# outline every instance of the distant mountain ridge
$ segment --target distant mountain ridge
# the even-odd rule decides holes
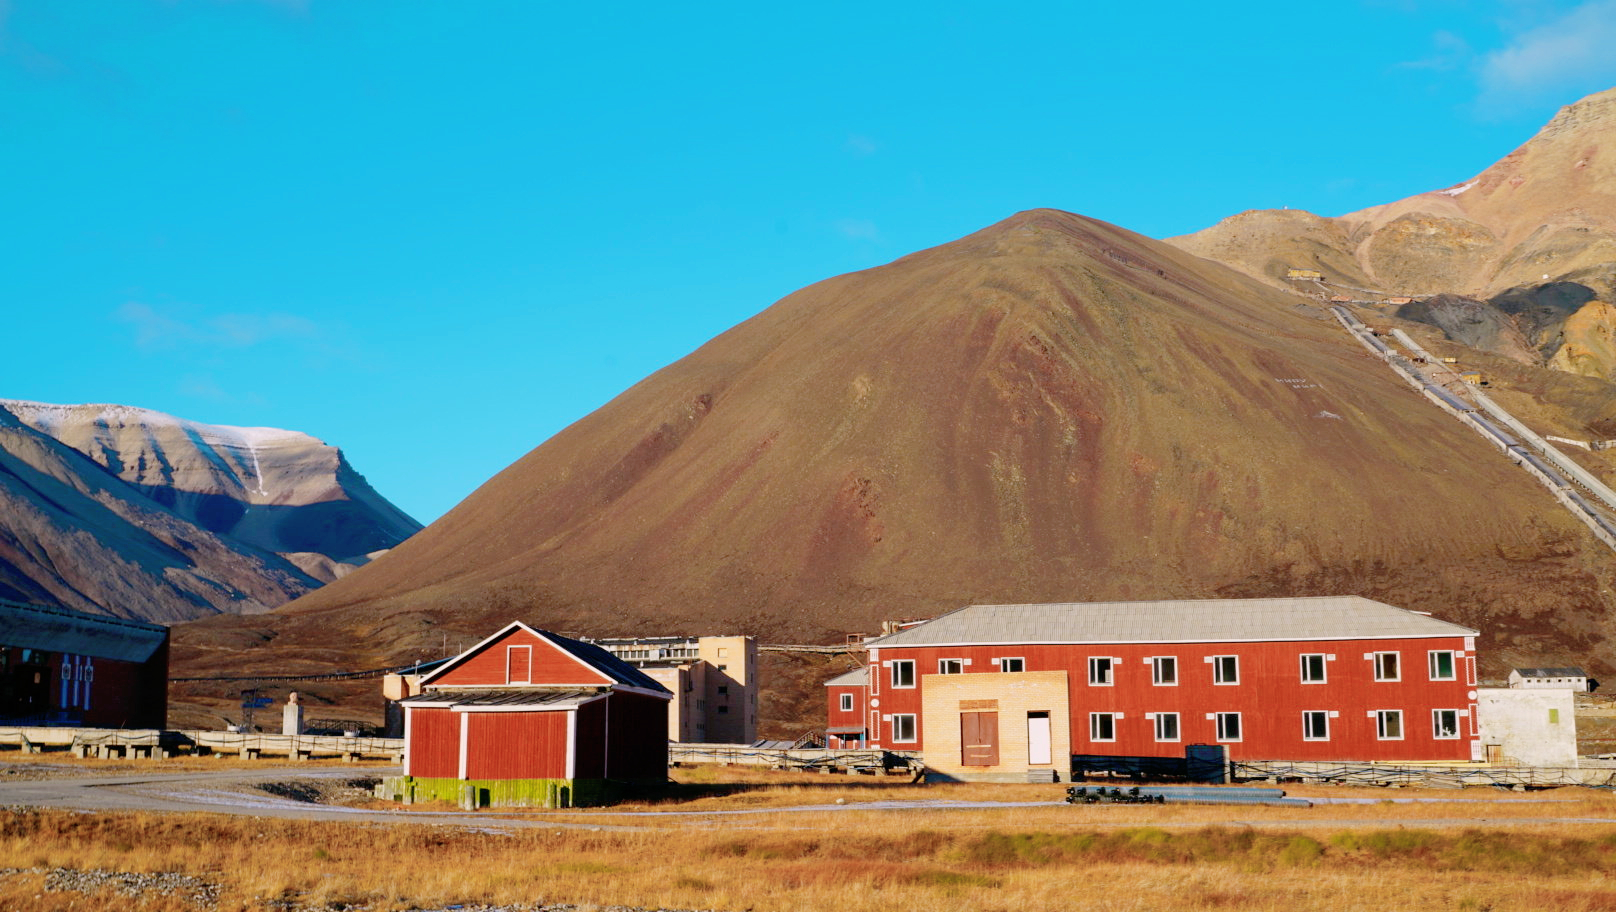
[[[64,405],[0,399],[0,557],[0,594],[17,599],[166,622],[216,613],[258,613],[279,605],[342,575],[415,533],[420,525],[375,492],[336,449],[306,434],[269,428],[242,428],[202,424],[151,410],[115,405]]]
[[[1447,295],[1451,298],[1433,311],[1407,312],[1399,315],[1443,327],[1451,339],[1473,343],[1451,332],[1454,321],[1500,324],[1482,336],[1499,340],[1491,350],[1522,361],[1604,379],[1616,379],[1616,143],[1616,88],[1568,104],[1529,141],[1475,177],[1445,188],[1333,218],[1296,210],[1254,210],[1231,216],[1202,231],[1168,240],[1189,252],[1230,265],[1275,286],[1284,285],[1287,269],[1317,269],[1349,296]]]

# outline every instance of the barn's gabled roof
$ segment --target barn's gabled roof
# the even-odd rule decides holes
[[[1532,668],[1518,668],[1512,669],[1523,678],[1553,678],[1576,677],[1586,677],[1586,672],[1580,667],[1534,667]]]
[[[825,686],[849,686],[868,687],[868,666],[862,666],[844,673],[825,682]]]
[[[472,691],[431,691],[402,699],[399,703],[406,706],[501,710],[558,710],[569,709],[604,696],[600,691],[511,689],[493,689]]]
[[[1358,596],[1182,600],[968,606],[907,629],[866,642],[869,648],[947,645],[976,645],[1245,642],[1356,639],[1385,639],[1478,635],[1475,630]]]
[[[437,684],[469,659],[505,638],[514,631],[520,630],[550,644],[579,663],[580,670],[595,680],[582,679],[568,684],[622,685],[664,694],[670,693],[660,682],[599,646],[528,626],[521,621],[514,621],[464,652],[449,660],[421,679],[422,686]]]
[[[113,617],[90,614],[52,606],[32,605],[0,600],[0,645],[139,663],[149,660],[168,639],[168,630],[165,626]]]

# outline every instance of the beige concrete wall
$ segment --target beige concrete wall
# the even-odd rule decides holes
[[[675,696],[668,705],[668,736],[670,741],[676,742],[699,741],[698,724],[701,718],[695,707],[697,695],[692,672],[701,668],[699,664],[695,666],[685,665],[681,666],[647,667],[641,669],[644,673],[664,686]]]
[[[758,700],[757,649],[755,639],[742,636],[700,637],[697,642],[699,658],[708,665],[703,691],[705,730],[700,740],[712,743],[736,743],[749,744],[756,740]]]
[[[1576,736],[1574,691],[1570,690],[1483,688],[1477,691],[1477,722],[1483,752],[1490,745],[1497,745],[1506,763],[1538,767],[1575,767],[1578,759]]]
[[[1051,769],[1065,779],[1070,769],[1071,744],[1068,676],[1064,670],[1016,673],[981,673],[923,676],[921,687],[923,697],[921,731],[925,748],[921,756],[929,769],[960,779],[1021,777],[1031,769]],[[996,711],[999,716],[999,765],[966,767],[961,764],[960,714],[973,711]],[[1028,712],[1044,711],[1050,713],[1051,764],[1034,767],[1028,763]]]

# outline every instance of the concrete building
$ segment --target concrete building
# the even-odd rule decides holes
[[[1482,751],[1475,723],[1475,630],[1360,597],[1336,597],[970,606],[868,642],[868,685],[862,700],[844,675],[830,691],[854,696],[870,746],[920,752],[928,767],[976,778],[1020,777],[1047,769],[1065,779],[1074,756],[1181,758],[1193,744],[1220,744],[1234,760],[1469,760]],[[838,729],[853,725],[835,714]]]
[[[659,682],[675,696],[669,708],[668,737],[673,742],[751,744],[757,739],[758,688],[757,645],[751,636],[709,636],[602,639],[590,641]]]
[[[1478,714],[1481,755],[1476,758],[1495,764],[1541,767],[1576,767],[1578,763],[1574,692],[1570,687],[1554,688],[1483,688],[1478,690]]]
[[[1509,687],[1515,689],[1569,689],[1576,692],[1589,692],[1589,682],[1585,671],[1577,667],[1512,668],[1508,680]]]
[[[400,700],[405,716],[405,776],[384,784],[387,791],[414,800],[433,798],[477,806],[573,806],[608,802],[622,782],[665,781],[667,764],[666,715],[671,694],[654,680],[599,647],[515,622],[420,679],[421,693]]]
[[[0,725],[66,725],[113,728],[166,728],[169,632],[165,626],[57,608],[0,600]]]

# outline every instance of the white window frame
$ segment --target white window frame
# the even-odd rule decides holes
[[[890,667],[890,680],[892,689],[912,689],[916,687],[915,660],[892,660]],[[900,669],[905,671],[909,683],[901,683],[900,678]]]
[[[1089,716],[1090,722],[1090,742],[1115,742],[1117,738],[1117,723],[1121,717],[1120,714],[1108,712],[1091,712]],[[1110,737],[1104,737],[1100,736],[1100,725],[1103,718],[1110,728]]]
[[[1006,672],[1019,673],[1025,671],[1025,659],[1022,657],[1003,657],[998,660],[1001,672]],[[1007,666],[1011,663],[1017,663],[1017,667],[1013,670]]]
[[[1460,738],[1460,725],[1461,711],[1457,709],[1432,709],[1432,722],[1433,740],[1456,740]],[[1449,734],[1443,734],[1440,720],[1441,714],[1451,714],[1453,724]]]
[[[1213,684],[1217,686],[1234,686],[1240,684],[1239,655],[1216,655],[1211,657],[1211,662],[1213,669]],[[1233,667],[1233,680],[1223,680],[1223,660],[1229,660]]]
[[[1405,740],[1406,730],[1404,726],[1403,711],[1398,709],[1370,711],[1376,722],[1376,739],[1382,741],[1398,741]],[[1396,719],[1397,735],[1387,735],[1388,720]]]
[[[1114,686],[1115,681],[1116,663],[1113,657],[1107,656],[1090,656],[1088,660],[1088,682],[1090,686]]]
[[[1459,656],[1455,650],[1429,650],[1428,655],[1428,675],[1430,681],[1458,681]],[[1448,655],[1449,672],[1448,676],[1437,676],[1437,662],[1440,655]]]
[[[938,661],[938,674],[961,674],[965,673],[965,660],[962,658],[940,658]]]
[[[1308,710],[1303,712],[1303,740],[1310,742],[1324,742],[1330,740],[1329,711]],[[1323,720],[1323,734],[1309,734],[1309,717],[1316,717]]]
[[[1151,658],[1152,674],[1152,681],[1154,686],[1177,686],[1179,681],[1177,656],[1158,656]],[[1172,671],[1170,680],[1164,680],[1162,674],[1163,668],[1168,668]]]
[[[1401,682],[1401,663],[1399,651],[1382,651],[1369,654],[1373,664],[1373,674],[1375,682]],[[1390,657],[1393,674],[1389,676],[1384,674],[1384,661],[1386,657]]]
[[[1240,743],[1243,739],[1243,721],[1239,712],[1220,712],[1214,714],[1216,741],[1223,743]],[[1233,736],[1228,736],[1226,719],[1233,719],[1235,732]]]
[[[1154,730],[1154,740],[1158,743],[1176,743],[1182,741],[1182,727],[1180,714],[1176,712],[1159,712],[1153,714]],[[1172,719],[1173,737],[1163,737],[1163,722],[1168,718]]]
[[[1304,653],[1299,656],[1300,671],[1300,684],[1328,684],[1328,654],[1312,653]],[[1317,679],[1309,677],[1308,659],[1317,659],[1320,675]]]
[[[889,721],[892,735],[891,743],[916,743],[918,739],[918,726],[916,714],[908,713],[892,714]],[[904,719],[909,730],[908,737],[902,737],[901,729],[905,724]]]
[[[841,693],[839,702],[840,712],[850,712],[854,710],[854,699],[852,693]]]

